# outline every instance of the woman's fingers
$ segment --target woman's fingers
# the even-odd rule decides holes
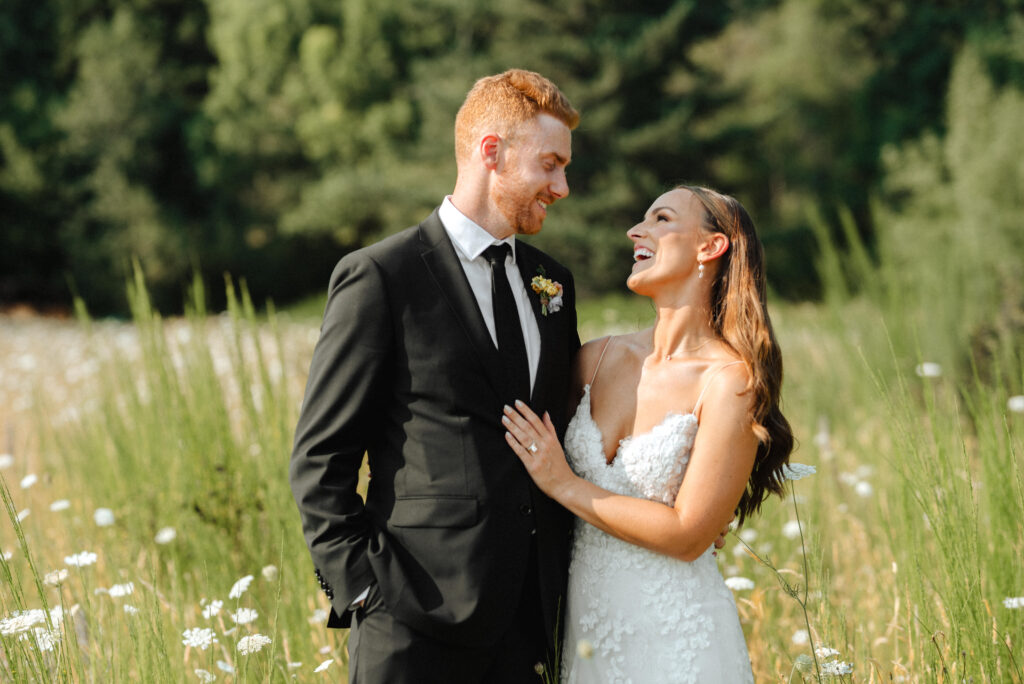
[[[527,447],[536,442],[537,435],[530,424],[524,418],[509,407],[506,406],[502,421],[506,428],[511,434],[522,446]]]

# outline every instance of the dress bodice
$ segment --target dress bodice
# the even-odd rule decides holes
[[[681,486],[698,426],[697,416],[692,413],[671,412],[651,430],[621,439],[612,463],[606,463],[602,433],[591,415],[590,384],[584,386],[584,393],[576,413],[570,421],[565,437],[567,457],[572,468],[578,475],[614,493],[653,500],[672,506]]]

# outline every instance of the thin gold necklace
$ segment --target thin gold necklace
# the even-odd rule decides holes
[[[691,353],[699,350],[717,339],[713,337],[706,340],[698,346],[690,348],[677,349],[663,357],[663,360],[668,361],[672,360],[675,357],[682,353]]]

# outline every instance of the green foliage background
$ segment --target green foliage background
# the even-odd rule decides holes
[[[815,221],[849,250],[854,235],[875,262],[883,240],[898,240],[910,248],[928,240],[983,250],[972,234],[999,235],[996,247],[1021,251],[1018,211],[1021,203],[1018,109],[1024,82],[1024,9],[1019,1],[733,0],[729,2],[585,0],[497,3],[456,0],[7,0],[0,9],[0,302],[61,303],[77,291],[95,312],[126,313],[124,285],[132,258],[139,259],[158,309],[179,309],[193,271],[216,283],[225,271],[245,279],[256,302],[272,296],[281,303],[322,288],[332,265],[344,253],[420,220],[453,186],[452,123],[461,99],[476,78],[514,66],[536,69],[555,80],[583,112],[569,175],[573,196],[555,209],[538,241],[573,267],[585,293],[619,289],[629,263],[622,235],[660,191],[679,180],[705,183],[736,195],[750,208],[766,243],[772,288],[791,299],[819,297]],[[992,288],[1011,277],[1001,265]]]

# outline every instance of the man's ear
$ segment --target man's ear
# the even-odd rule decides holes
[[[481,158],[486,168],[490,170],[495,170],[498,166],[501,138],[495,134],[488,134],[480,140],[480,148]]]

